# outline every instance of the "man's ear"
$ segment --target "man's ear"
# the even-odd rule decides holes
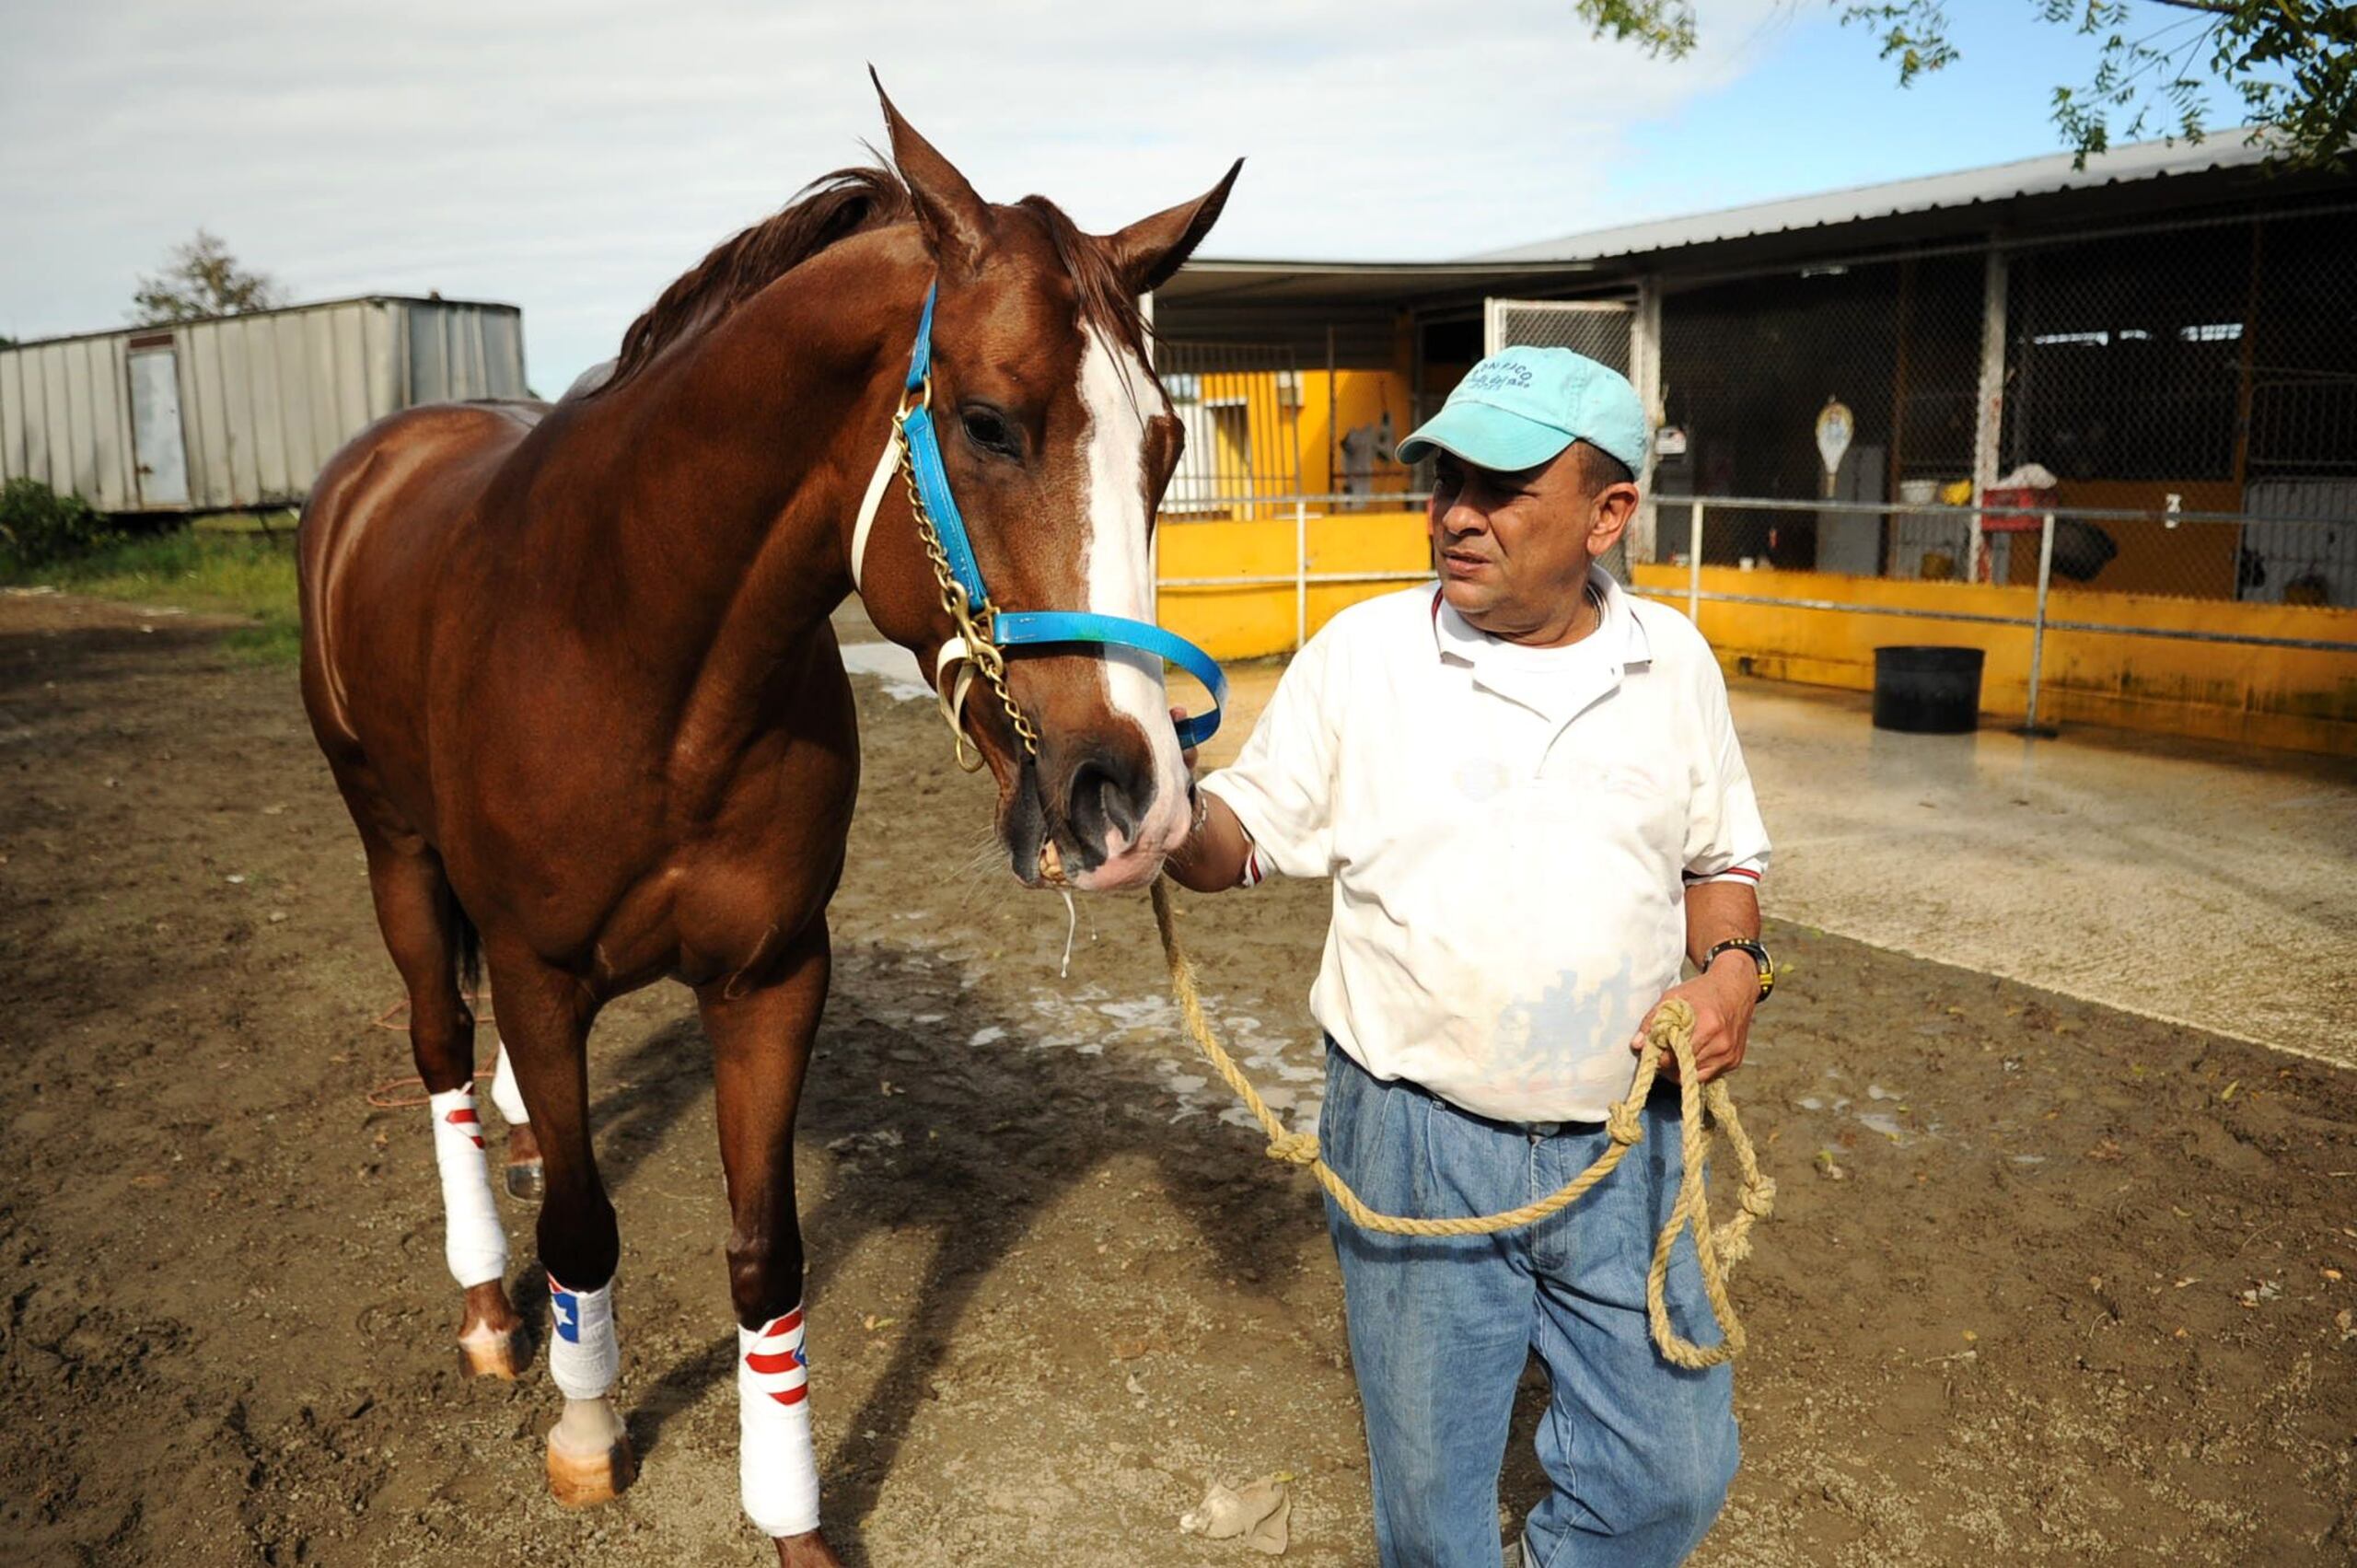
[[[1607,485],[1592,498],[1587,551],[1592,557],[1600,557],[1622,537],[1633,518],[1641,500],[1638,485],[1628,482],[1616,482]]]
[[[1244,162],[1239,157],[1215,186],[1200,197],[1144,218],[1100,239],[1132,296],[1141,296],[1154,291],[1177,273],[1216,222]]]
[[[992,224],[987,207],[960,172],[899,114],[871,65],[870,72],[887,123],[893,164],[910,189],[917,223],[940,270],[967,277],[978,270],[989,239]]]

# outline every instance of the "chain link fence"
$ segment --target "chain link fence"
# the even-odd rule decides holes
[[[2057,584],[2107,592],[2302,605],[2357,606],[2357,209],[2344,204],[2258,216],[2233,215],[2146,230],[1888,257],[1704,284],[1667,293],[1662,308],[1662,403],[1667,436],[1653,479],[1657,497],[1713,496],[1703,563],[2021,586],[2037,582],[2042,517],[2057,514],[2052,569]],[[1851,437],[1829,470],[1815,426],[1830,403],[1846,411]],[[1685,556],[1689,544],[1671,521],[1654,540],[1653,562]]]

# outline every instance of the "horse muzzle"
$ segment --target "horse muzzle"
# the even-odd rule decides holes
[[[1085,891],[1117,891],[1145,885],[1158,874],[1166,858],[1185,842],[1190,826],[1182,775],[1175,781],[1162,778],[1161,758],[1151,753],[1129,762],[1101,754],[1087,754],[1065,769],[1049,773],[1053,784],[1043,787],[1041,769],[1027,768],[1004,825],[1010,857],[1018,878],[1029,886],[1067,887]]]

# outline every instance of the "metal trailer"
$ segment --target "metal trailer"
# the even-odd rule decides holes
[[[331,453],[368,424],[400,409],[434,401],[526,396],[520,309],[509,305],[399,296],[368,296],[238,315],[66,337],[0,348],[0,482],[27,474],[109,513],[187,512],[299,504]]]

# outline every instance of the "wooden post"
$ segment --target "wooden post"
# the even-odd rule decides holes
[[[1639,278],[1637,306],[1631,324],[1631,379],[1646,418],[1649,433],[1657,430],[1666,414],[1661,370],[1662,295],[1659,277],[1650,273]],[[1648,504],[1653,494],[1656,454],[1650,437],[1637,477],[1643,499],[1630,529],[1635,537],[1624,551],[1624,559],[1632,564],[1639,561],[1650,563],[1665,559],[1666,552],[1659,547],[1659,513]]]
[[[2252,220],[2248,285],[2240,341],[2237,408],[2233,470],[2236,508],[2248,512],[2247,487],[2254,399],[2255,343],[2259,308],[2264,220]],[[2236,524],[2236,547],[2225,597],[2238,599],[2241,596],[2242,548],[2248,526]]]
[[[1326,471],[1325,493],[1337,495],[1341,490],[1341,478],[1343,463],[1341,432],[1338,427],[1337,363],[1335,327],[1329,322],[1326,329],[1326,356],[1325,363],[1327,399]]]
[[[1984,492],[1995,484],[2003,411],[2006,362],[2009,269],[2007,253],[1993,242],[1986,255],[1981,349],[1975,432],[1972,505],[1979,506]],[[1967,583],[1979,581],[1979,563],[1982,540],[1982,517],[1975,512],[1970,524],[1963,577]]]
[[[1916,261],[1910,256],[1899,262],[1896,355],[1885,500],[1896,500],[1902,482],[1910,327]],[[1879,544],[1883,575],[1889,576],[1894,572],[1896,539],[1889,513],[1881,517]]]

